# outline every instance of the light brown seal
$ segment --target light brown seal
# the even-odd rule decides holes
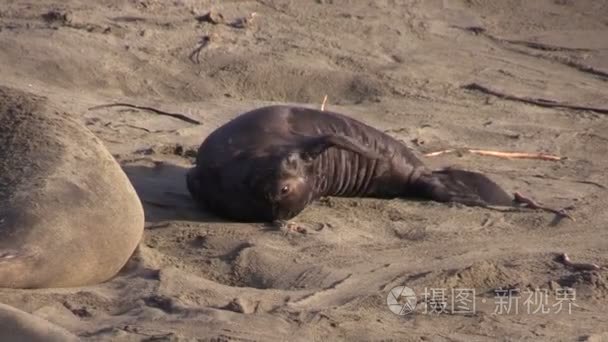
[[[63,328],[52,323],[42,318],[26,312],[5,304],[0,303],[0,341],[55,342],[76,342],[81,340],[79,338]]]
[[[144,223],[143,207],[128,178],[112,156],[93,133],[67,114],[63,113],[46,99],[19,90],[0,86],[0,287],[21,288],[39,288],[81,286],[103,282],[114,276],[125,264],[142,238]]]

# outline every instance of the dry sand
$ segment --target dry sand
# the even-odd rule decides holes
[[[406,341],[577,340],[599,341],[608,338],[608,271],[572,271],[553,259],[556,253],[566,252],[576,261],[608,265],[608,190],[608,116],[600,111],[544,107],[501,98],[463,87],[472,82],[500,93],[608,110],[608,2],[594,0],[482,1],[317,0],[197,1],[191,0],[3,1],[0,10],[0,82],[50,97],[78,116],[109,148],[131,179],[145,205],[147,227],[143,241],[129,265],[112,281],[92,287],[40,290],[0,290],[0,301],[53,323],[85,340],[147,341],[394,340]],[[417,201],[331,198],[312,205],[296,219],[309,230],[307,234],[277,231],[263,225],[224,222],[195,209],[185,189],[184,172],[193,162],[192,154],[209,132],[244,110],[271,103],[298,103],[318,107],[327,93],[327,109],[346,113],[400,138],[419,154],[454,147],[557,154],[568,158],[562,161],[510,160],[466,154],[423,158],[431,166],[455,165],[485,172],[510,191],[523,191],[544,204],[560,207],[574,204],[574,221],[557,219],[545,212],[503,212]],[[420,298],[426,289],[475,289],[475,312],[431,314],[421,301],[412,313],[396,316],[385,304],[391,288],[402,285],[412,288]],[[527,289],[546,289],[551,306],[563,287],[574,288],[576,296],[572,311],[546,305],[549,312],[540,312],[540,298],[533,298],[526,307]],[[182,113],[203,123],[196,125],[145,111],[116,107],[88,111],[89,107],[118,101]],[[520,289],[519,311],[495,312],[500,306],[494,289]],[[256,16],[242,28],[229,24],[254,12]],[[211,9],[222,23],[208,23],[201,17]]]

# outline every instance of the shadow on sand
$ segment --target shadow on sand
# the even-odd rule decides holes
[[[122,165],[123,170],[127,175],[134,187],[144,207],[145,215],[146,222],[177,221],[218,222],[227,222],[206,211],[200,207],[194,202],[189,193],[186,186],[186,174],[189,168],[173,164],[163,162],[157,163],[153,166],[141,165]]]

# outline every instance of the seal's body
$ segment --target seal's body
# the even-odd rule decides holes
[[[52,323],[45,319],[34,314],[29,313],[8,305],[0,303],[0,341],[29,341],[34,342],[38,341],[53,342],[77,342],[81,340],[78,337],[61,327]]]
[[[323,196],[394,198],[399,197],[418,197],[444,202],[458,202],[468,205],[509,205],[513,199],[493,182],[481,174],[462,170],[448,169],[432,171],[425,166],[406,145],[390,136],[362,122],[338,113],[294,106],[270,106],[256,109],[240,115],[217,129],[208,136],[199,148],[195,167],[187,174],[187,184],[191,195],[205,207],[220,216],[241,221],[262,221],[287,220],[297,215],[311,202]]]
[[[143,208],[136,193],[127,177],[109,152],[91,132],[67,114],[62,113],[44,98],[11,88],[0,86],[0,287],[19,288],[39,288],[81,286],[102,282],[114,276],[125,264],[137,246],[143,234],[144,222]]]

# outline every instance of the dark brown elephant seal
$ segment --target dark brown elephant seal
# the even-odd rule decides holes
[[[192,197],[206,208],[219,216],[240,221],[264,221],[287,220],[297,215],[311,202],[323,196],[394,198],[399,197],[415,197],[444,202],[456,202],[471,206],[512,205],[513,198],[487,177],[479,173],[455,169],[429,170],[406,145],[390,136],[364,123],[339,113],[292,106],[268,106],[244,113],[215,130],[205,139],[198,150],[196,165],[187,173],[187,185]]]
[[[143,208],[135,191],[122,169],[103,145],[88,129],[43,98],[22,91],[0,86],[0,287],[19,288],[39,288],[81,286],[102,282],[114,276],[126,263],[142,237],[144,225]]]

